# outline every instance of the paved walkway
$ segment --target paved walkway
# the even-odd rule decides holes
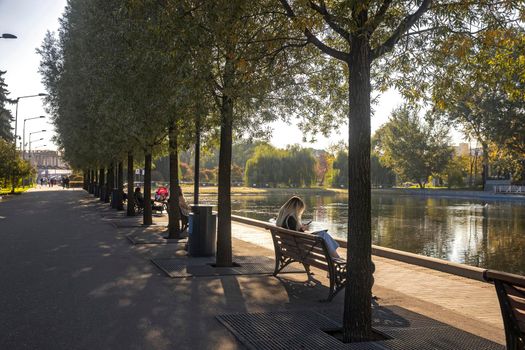
[[[31,192],[0,202],[0,274],[2,278],[0,285],[0,349],[233,349],[242,348],[232,335],[214,319],[216,315],[224,313],[273,311],[277,310],[342,308],[342,293],[329,305],[317,301],[326,296],[326,286],[305,287],[305,274],[287,275],[285,280],[268,276],[229,276],[174,279],[168,278],[149,262],[151,257],[172,257],[185,254],[181,245],[130,245],[124,235],[141,228],[116,228],[115,223],[121,216],[80,190],[47,190]],[[501,343],[504,339],[497,301],[490,285],[377,257],[376,283],[374,291],[382,305],[396,304]],[[234,223],[234,236],[257,243],[257,245],[234,238],[234,253],[238,255],[274,255],[268,247],[269,236],[265,231]],[[163,230],[161,224],[149,230]],[[323,280],[324,274],[318,273],[317,278]],[[157,217],[159,224],[167,218]]]

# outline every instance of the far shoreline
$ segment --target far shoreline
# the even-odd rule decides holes
[[[460,199],[521,202],[525,203],[525,195],[507,194],[496,194],[492,192],[485,191],[444,189],[429,189],[407,188],[388,188],[386,189],[372,189],[372,194],[401,195],[411,196],[430,197]],[[281,193],[301,195],[334,195],[336,194],[343,195],[347,194],[347,189],[327,188],[318,187],[302,188],[270,188],[248,187],[241,187],[231,186],[231,195],[263,195]],[[216,195],[218,192],[216,186],[200,186],[199,193],[205,195]],[[182,185],[182,189],[186,196],[193,195],[193,185]]]

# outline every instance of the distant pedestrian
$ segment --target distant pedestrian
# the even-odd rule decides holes
[[[44,178],[42,178],[44,177],[40,178],[40,184],[42,188],[44,184]]]

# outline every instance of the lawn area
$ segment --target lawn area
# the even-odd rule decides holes
[[[15,194],[19,194],[24,192],[31,188],[32,187],[27,186],[25,187],[16,187],[15,190]],[[6,195],[11,193],[11,187],[6,187],[8,188],[0,188],[0,195]]]
[[[231,186],[231,194],[236,194],[251,195],[262,194],[281,193],[284,191],[300,195],[303,193],[307,193],[310,195],[317,195],[339,193],[347,193],[347,189],[337,189],[316,187],[306,188],[263,188],[241,187],[237,187]],[[215,186],[201,186],[199,190],[199,194],[217,194],[219,189]],[[193,193],[193,185],[181,185],[183,192],[187,195]]]

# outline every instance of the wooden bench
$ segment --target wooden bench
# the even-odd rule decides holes
[[[345,287],[346,283],[346,260],[341,258],[335,258],[331,257],[323,238],[312,234],[299,232],[278,227],[274,226],[270,227],[266,227],[271,233],[275,250],[275,269],[273,275],[275,276],[288,265],[293,262],[298,262],[303,264],[310,282],[311,278],[310,265],[322,270],[328,272],[330,284],[329,294],[326,301],[331,301],[335,295]]]
[[[505,331],[507,347],[508,350],[525,350],[525,276],[518,275],[491,270],[484,271],[484,279],[489,282],[493,282],[495,286],[500,305]]]

